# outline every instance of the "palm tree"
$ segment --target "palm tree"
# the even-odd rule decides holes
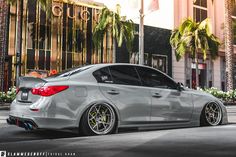
[[[224,15],[225,15],[224,27],[225,35],[225,51],[226,69],[226,85],[227,91],[232,90],[233,90],[233,36],[232,19],[232,15],[233,5],[235,5],[235,1],[233,0],[224,0],[225,11]]]
[[[93,34],[93,41],[96,48],[100,48],[103,40],[106,33],[111,33],[111,35],[113,39],[113,57],[112,55],[113,62],[116,62],[116,51],[115,47],[117,41],[118,44],[118,47],[121,47],[124,40],[126,41],[126,45],[129,51],[131,50],[133,44],[135,28],[134,29],[134,24],[132,20],[122,20],[123,17],[120,16],[119,9],[117,9],[117,12],[114,12],[110,10],[106,7],[104,7],[101,12],[101,13],[99,17],[99,21],[97,25],[95,26]]]
[[[214,35],[212,33],[210,29],[209,19],[205,19],[205,20],[199,23],[197,23],[191,19],[189,18],[185,20],[184,20],[182,24],[176,29],[172,32],[172,34],[170,38],[170,43],[172,47],[176,50],[176,53],[175,53],[177,61],[178,61],[183,57],[184,57],[186,53],[190,53],[191,57],[195,59],[196,69],[196,86],[197,88],[199,83],[198,74],[198,53],[202,52],[203,54],[203,58],[205,61],[208,51],[213,60],[218,55],[218,51],[220,43],[219,39]]]
[[[0,0],[0,31],[0,91],[3,92],[4,90],[4,86],[5,82],[4,78],[5,64],[6,47],[7,43],[6,35],[7,33],[7,28],[8,20],[7,22],[8,12],[8,8],[7,4],[4,0]],[[2,103],[1,101],[0,103]]]

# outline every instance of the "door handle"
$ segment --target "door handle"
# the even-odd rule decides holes
[[[106,92],[109,94],[114,95],[120,94],[119,93],[119,92],[115,90],[110,90]]]
[[[155,93],[151,96],[154,97],[158,98],[162,97],[159,93]]]

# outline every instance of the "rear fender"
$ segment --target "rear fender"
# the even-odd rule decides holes
[[[109,105],[113,108],[115,113],[117,117],[116,116],[117,120],[117,126],[119,126],[120,122],[120,115],[119,111],[115,105],[110,102],[102,101],[97,101],[93,102],[86,106],[81,112],[81,113],[78,118],[78,125],[79,127],[80,121],[83,115],[86,111],[87,110],[93,105],[96,104],[100,104],[105,103]]]

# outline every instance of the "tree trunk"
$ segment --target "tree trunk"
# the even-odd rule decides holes
[[[113,47],[112,60],[113,63],[116,63],[116,41],[114,37],[113,38]]]
[[[232,90],[233,90],[233,38],[232,21],[232,16],[231,18],[232,12],[232,0],[224,0],[225,10],[225,22],[224,20],[225,28],[225,50],[226,68],[226,85],[227,91]]]
[[[17,3],[17,30],[16,47],[16,86],[20,85],[19,84],[18,80],[20,75],[21,75],[21,62],[22,46],[22,25],[23,19],[22,21],[23,15],[23,0],[18,0]]]
[[[2,93],[5,89],[4,88],[4,84],[6,83],[4,79],[5,63],[5,56],[7,53],[7,37],[8,17],[8,6],[6,0],[0,0],[0,32],[0,85],[1,91]]]
[[[196,72],[195,70],[196,78],[196,90],[198,86],[199,88],[199,76],[198,63],[198,53],[196,50],[195,54],[196,52],[195,56],[195,60]]]

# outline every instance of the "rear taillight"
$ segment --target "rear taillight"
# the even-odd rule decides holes
[[[30,109],[31,111],[38,112],[40,110],[38,109]]]
[[[16,89],[16,93],[17,95],[20,89],[19,87],[17,88]]]
[[[67,89],[68,88],[70,87],[68,86],[46,86],[42,87],[34,88],[31,89],[31,93],[35,95],[46,96],[50,96],[60,92]]]

